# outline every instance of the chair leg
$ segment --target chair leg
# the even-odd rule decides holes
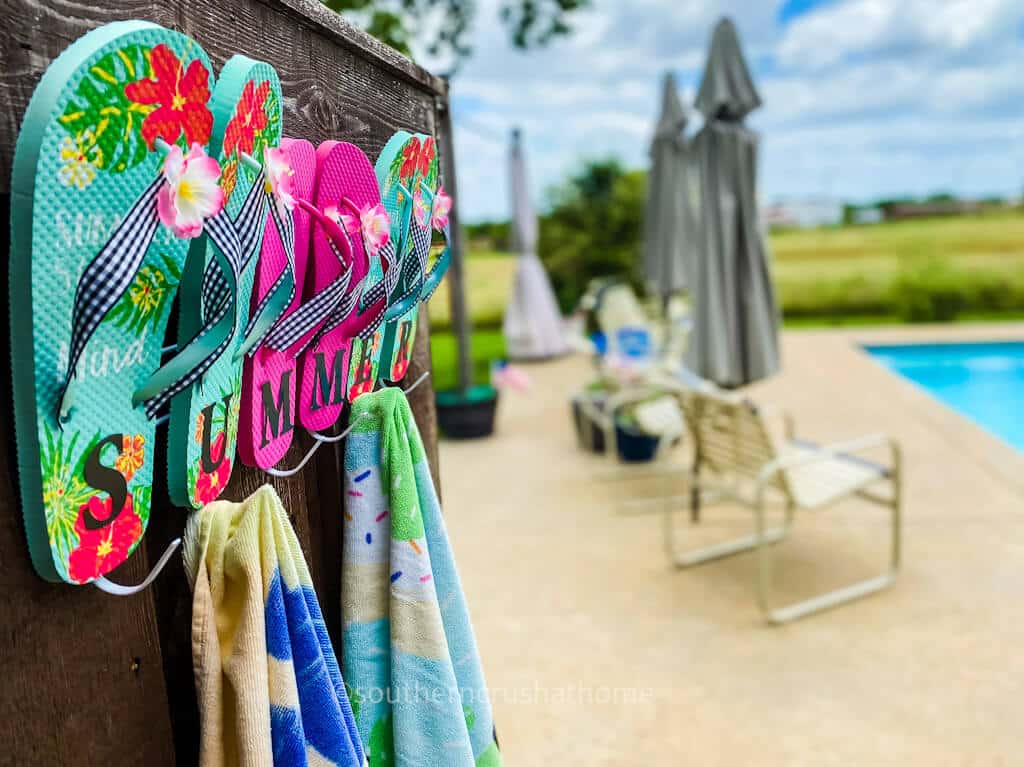
[[[664,518],[664,536],[666,551],[671,562],[676,568],[683,569],[756,548],[763,542],[769,544],[781,541],[789,532],[791,515],[787,515],[786,523],[782,527],[773,528],[757,534],[744,536],[691,551],[680,553],[676,551],[674,539],[675,537],[671,506],[666,506]],[[693,501],[693,496],[684,496],[683,500],[689,501],[686,506],[689,511]],[[707,499],[707,494],[694,489],[695,497]]]
[[[901,499],[897,485],[891,509],[891,533],[890,566],[886,573],[780,608],[771,608],[772,564],[771,554],[767,544],[773,542],[768,532],[763,532],[764,516],[763,504],[759,504],[756,511],[758,533],[754,536],[762,541],[758,548],[758,559],[757,590],[759,604],[767,622],[774,625],[779,625],[873,594],[890,586],[895,582],[900,557]]]

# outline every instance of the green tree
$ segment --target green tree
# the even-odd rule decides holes
[[[641,225],[646,189],[646,174],[641,171],[627,171],[615,160],[590,161],[563,186],[551,191],[549,212],[541,221],[539,250],[549,271],[560,306],[565,312],[573,309],[592,277],[617,277],[632,281],[637,277],[641,243]]]
[[[420,40],[431,55],[451,57],[455,66],[472,51],[465,38],[474,18],[476,7],[476,0],[323,0],[324,4],[339,13],[354,12],[368,33],[409,56],[413,41],[429,29],[431,37]],[[503,0],[500,11],[501,20],[508,30],[515,46],[523,49],[544,45],[557,37],[567,35],[571,30],[568,21],[572,13],[586,6],[590,0]]]

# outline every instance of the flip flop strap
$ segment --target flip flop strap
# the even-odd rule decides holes
[[[264,345],[272,350],[284,353],[298,354],[321,337],[321,332],[296,349],[291,348],[327,320],[349,292],[353,269],[351,264],[346,265],[344,258],[333,241],[327,237],[329,247],[343,269],[342,273],[311,298],[286,317],[282,317],[266,334]],[[342,229],[347,238],[349,234]],[[355,290],[361,289],[362,283]]]
[[[109,311],[116,305],[136,277],[159,225],[157,210],[157,196],[164,182],[164,177],[160,176],[151,183],[137,200],[101,250],[87,266],[77,285],[72,314],[72,329],[67,370],[57,400],[60,410],[72,378],[76,376],[76,367],[89,341]]]
[[[310,342],[309,346],[316,346],[322,338],[335,329],[343,322],[356,307],[363,292],[366,277],[352,290],[344,292],[339,296],[338,300],[328,313],[322,325]],[[343,226],[341,230],[348,241],[350,252],[354,252],[354,244],[351,239],[350,234]],[[340,259],[340,255],[335,249],[335,253]],[[364,237],[364,247],[366,246]]]
[[[265,221],[266,214],[261,171],[245,199],[237,217],[233,221],[225,210],[207,221],[207,229],[215,246],[215,256],[204,272],[201,295],[201,305],[204,322],[202,327],[177,355],[159,369],[134,396],[134,402],[144,404],[146,414],[152,419],[175,396],[197,382],[223,354],[233,338],[237,319],[237,287],[239,276],[250,261],[260,242],[260,223]]]
[[[282,271],[270,289],[259,303],[245,329],[242,344],[238,352],[251,356],[264,345],[268,334],[279,321],[292,303],[296,291],[294,250],[295,244],[294,220],[290,212],[282,211],[272,193],[267,192],[267,204],[270,210],[270,214],[285,250],[286,262]]]
[[[420,303],[426,303],[437,289],[446,273],[450,264],[451,256],[450,233],[450,225],[446,223],[444,227],[443,232],[445,242],[443,251],[425,278],[420,298]]]

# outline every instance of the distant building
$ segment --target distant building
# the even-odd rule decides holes
[[[883,221],[885,217],[882,208],[878,206],[868,206],[866,207],[857,207],[851,209],[850,222],[856,225],[866,225],[879,223]]]
[[[978,201],[958,200],[939,200],[924,202],[901,202],[885,203],[881,205],[885,220],[901,220],[917,218],[924,218],[965,215],[979,212],[986,207],[983,203]]]
[[[812,228],[839,225],[843,220],[843,205],[841,201],[827,198],[809,198],[797,200],[785,200],[766,205],[762,209],[763,224],[769,228]]]

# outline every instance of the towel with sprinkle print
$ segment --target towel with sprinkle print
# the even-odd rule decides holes
[[[271,486],[264,486],[242,503],[218,501],[191,515],[186,532],[184,558],[193,594],[192,636],[194,669],[201,722],[200,763],[203,767],[218,767],[224,764],[284,767],[364,767],[365,759],[349,700],[300,546],[279,498]]]
[[[344,483],[346,495],[342,566],[343,658],[345,678],[370,767],[405,765],[420,767],[500,767],[502,762],[494,734],[492,713],[467,608],[423,446],[404,393],[395,387],[359,397],[352,405],[353,430],[347,440]]]

